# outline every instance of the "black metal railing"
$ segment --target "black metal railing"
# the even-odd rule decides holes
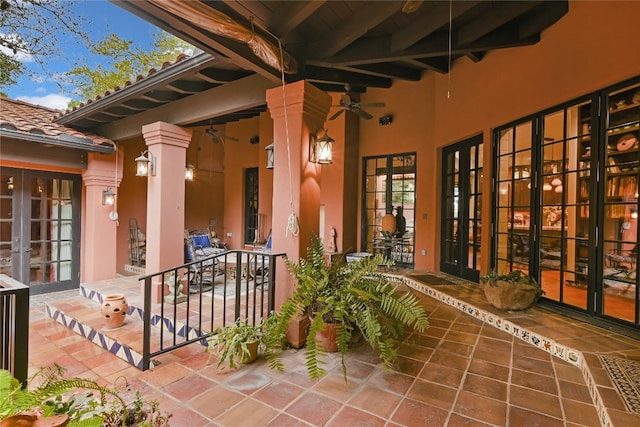
[[[8,371],[26,387],[28,371],[29,309],[29,287],[3,274],[0,274],[0,368]]]
[[[215,328],[226,325],[240,319],[246,319],[254,325],[275,309],[275,285],[276,259],[285,254],[273,254],[265,252],[234,250],[220,253],[150,275],[144,276],[139,280],[144,281],[144,297],[143,320],[144,324],[142,369],[147,371],[151,366],[152,358],[186,345],[200,341],[204,345],[208,336]],[[162,298],[157,303],[152,300],[154,287],[162,289]]]

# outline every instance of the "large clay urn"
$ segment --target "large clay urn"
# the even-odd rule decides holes
[[[123,324],[129,307],[125,297],[123,294],[112,294],[104,297],[104,299],[101,310],[105,324],[105,329],[112,329],[120,327]]]

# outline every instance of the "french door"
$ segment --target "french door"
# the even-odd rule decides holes
[[[3,168],[0,178],[0,272],[30,286],[30,294],[37,294],[74,288],[79,285],[80,235],[80,191],[81,181],[80,176]]]
[[[640,85],[637,80],[603,90],[496,129],[495,138],[494,240],[492,266],[501,273],[519,269],[533,276],[543,286],[545,302],[594,317],[636,328],[640,327],[640,277],[638,273],[640,234],[638,223],[640,166]]]
[[[405,153],[363,158],[363,190],[364,194],[362,234],[361,248],[365,251],[376,254],[380,253],[392,261],[398,266],[407,267],[414,267],[414,250],[416,179],[416,153]],[[387,233],[383,231],[383,218],[388,215],[395,215],[394,230]]]
[[[483,175],[482,136],[480,135],[448,147],[443,150],[442,184],[442,217],[440,270],[444,272],[474,281],[479,281],[479,270],[481,258],[480,246],[481,228],[482,184]]]

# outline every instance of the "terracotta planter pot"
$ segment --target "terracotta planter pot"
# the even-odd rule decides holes
[[[129,307],[124,295],[120,294],[114,294],[105,296],[101,310],[105,323],[105,328],[112,329],[120,327],[124,322]]]
[[[325,323],[325,327],[320,331],[316,334],[317,346],[321,349],[328,352],[334,352],[338,351],[337,338],[337,328],[339,324],[333,323]]]
[[[494,287],[487,283],[480,283],[483,289],[488,302],[498,309],[513,311],[524,310],[533,306],[537,301],[541,294],[540,288],[531,285],[521,284],[515,284],[507,281],[497,280]]]
[[[249,348],[250,355],[243,358],[241,362],[243,364],[248,364],[253,362],[257,359],[258,355],[259,341],[255,340],[257,341],[249,342],[247,344],[248,350]]]

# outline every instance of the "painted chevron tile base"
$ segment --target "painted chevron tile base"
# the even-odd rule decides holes
[[[143,369],[143,354],[126,344],[121,343],[108,335],[108,331],[99,330],[75,318],[69,314],[57,309],[54,305],[46,304],[47,315],[61,324],[132,365],[139,369]],[[208,332],[192,327],[187,327],[180,322],[175,322],[171,319],[152,313],[150,322],[154,329],[151,336],[158,335],[161,327],[166,333],[173,334],[175,330],[176,336],[188,339],[203,337],[200,343],[205,346]],[[96,290],[89,289],[81,285],[79,290],[80,296],[101,305],[104,299],[102,294]],[[144,318],[144,309],[130,303],[127,315],[131,320],[142,322]],[[140,340],[142,343],[142,326],[140,332]],[[155,366],[151,360],[150,367]]]
[[[47,315],[51,318],[79,335],[84,337],[104,349],[137,368],[142,370],[142,354],[134,350],[125,344],[117,342],[103,332],[85,324],[84,324],[61,311],[56,309],[51,305],[47,303],[45,306]],[[153,362],[150,363],[153,367]]]

